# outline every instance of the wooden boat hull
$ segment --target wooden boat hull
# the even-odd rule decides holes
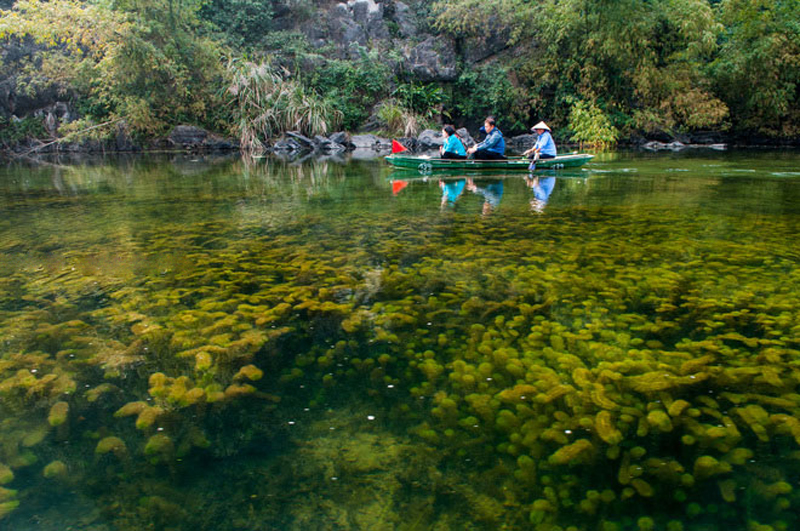
[[[401,153],[385,156],[386,161],[394,167],[406,169],[416,169],[421,175],[437,172],[485,172],[490,171],[523,172],[529,171],[530,160],[522,157],[514,157],[502,160],[477,160],[471,159],[461,160],[433,158],[407,155]],[[535,169],[552,169],[573,168],[581,166],[593,158],[593,155],[575,153],[559,156],[553,159],[545,159],[537,161]]]

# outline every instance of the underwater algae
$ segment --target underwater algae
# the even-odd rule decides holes
[[[97,499],[102,520],[115,529],[251,528],[260,525],[291,529],[447,529],[626,530],[791,529],[796,526],[800,467],[800,318],[800,276],[797,252],[786,242],[797,241],[797,220],[740,217],[721,235],[717,218],[679,215],[672,210],[584,209],[533,218],[520,214],[476,220],[448,214],[419,226],[352,214],[343,218],[314,217],[315,231],[326,238],[308,238],[309,218],[299,217],[275,227],[248,220],[162,224],[64,253],[41,268],[32,261],[0,278],[0,414],[0,516],[7,522],[36,502],[37,492],[62,484]],[[198,461],[232,462],[249,474],[239,455],[286,434],[286,423],[305,409],[331,408],[351,401],[360,418],[367,399],[372,413],[391,420],[391,431],[358,429],[338,437],[352,421],[326,434],[330,422],[310,425],[257,491],[261,504],[231,495],[230,505],[184,510],[201,495],[182,492],[178,485]],[[129,257],[111,268],[96,263],[100,253]],[[0,249],[5,255],[34,251],[18,241]]]

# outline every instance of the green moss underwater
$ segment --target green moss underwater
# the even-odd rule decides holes
[[[800,281],[797,215],[724,214],[659,207],[549,205],[545,216],[511,206],[493,216],[439,210],[435,198],[428,212],[375,214],[352,208],[337,216],[308,210],[275,217],[250,193],[201,220],[178,210],[175,220],[142,215],[157,210],[146,196],[121,207],[130,224],[109,223],[91,234],[51,231],[2,224],[0,295],[0,524],[32,529],[34,519],[69,519],[70,529],[238,529],[683,530],[744,529],[759,531],[797,529],[800,498]],[[101,209],[101,203],[27,196],[23,208]]]

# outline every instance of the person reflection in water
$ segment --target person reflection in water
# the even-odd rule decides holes
[[[478,187],[471,178],[467,179],[466,188],[473,193],[483,196],[484,200],[482,211],[482,216],[487,216],[493,212],[499,205],[503,194],[503,181],[496,181],[490,182],[484,187]]]
[[[466,183],[465,179],[461,179],[453,181],[444,181],[440,179],[439,182],[439,186],[442,190],[441,207],[450,206],[454,206],[455,202],[462,194]]]
[[[556,179],[554,176],[546,177],[532,176],[532,175],[526,178],[526,185],[531,188],[533,192],[533,198],[530,203],[532,210],[540,213],[544,211],[550,196],[554,188]]]

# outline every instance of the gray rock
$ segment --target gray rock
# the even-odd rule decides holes
[[[350,154],[350,159],[361,160],[369,160],[377,158],[382,156],[380,152],[372,148],[355,148]]]
[[[679,141],[673,141],[666,145],[666,148],[673,151],[678,151],[683,150],[686,146],[685,144]]]
[[[297,152],[302,150],[302,145],[295,140],[290,138],[291,139],[282,139],[275,142],[273,146],[273,150],[279,152]]]
[[[289,131],[284,134],[296,140],[300,144],[307,149],[315,149],[315,141],[303,135],[298,132],[293,131]]]
[[[418,147],[418,143],[416,138],[410,137],[402,137],[397,139],[398,142],[405,147],[410,151],[416,151]]]
[[[486,25],[486,31],[484,35],[480,37],[475,37],[467,39],[463,47],[465,60],[472,64],[480,62],[491,57],[508,48],[508,43],[510,35],[507,31],[498,31],[492,28],[492,23]]]
[[[457,79],[456,58],[455,48],[451,40],[442,37],[438,38],[431,36],[410,49],[406,50],[405,56],[407,70],[412,71],[421,81],[453,81]]]
[[[392,143],[390,139],[378,137],[375,149],[379,151],[384,151],[391,150]]]
[[[325,152],[338,152],[345,151],[346,147],[342,144],[337,143],[330,140],[330,139],[320,135],[316,135],[314,140],[315,149]]]
[[[414,37],[418,34],[417,23],[415,14],[407,4],[398,1],[394,3],[394,13],[391,20],[397,24],[400,36],[404,38],[409,38]]]
[[[174,127],[168,136],[169,142],[176,146],[185,147],[189,147],[196,146],[203,143],[208,136],[208,132],[201,128],[187,125],[181,125]]]
[[[426,150],[435,149],[443,145],[442,132],[428,129],[419,134],[417,140],[419,150]]]
[[[461,140],[464,146],[468,148],[476,144],[475,140],[472,137],[466,128],[461,128],[456,131],[457,135]]]
[[[350,146],[356,149],[362,149],[366,148],[370,149],[374,149],[378,146],[379,140],[375,135],[368,134],[366,135],[355,135],[351,137],[350,142]]]
[[[328,138],[331,142],[338,144],[347,145],[350,141],[350,137],[349,133],[345,132],[336,132],[329,135]]]

